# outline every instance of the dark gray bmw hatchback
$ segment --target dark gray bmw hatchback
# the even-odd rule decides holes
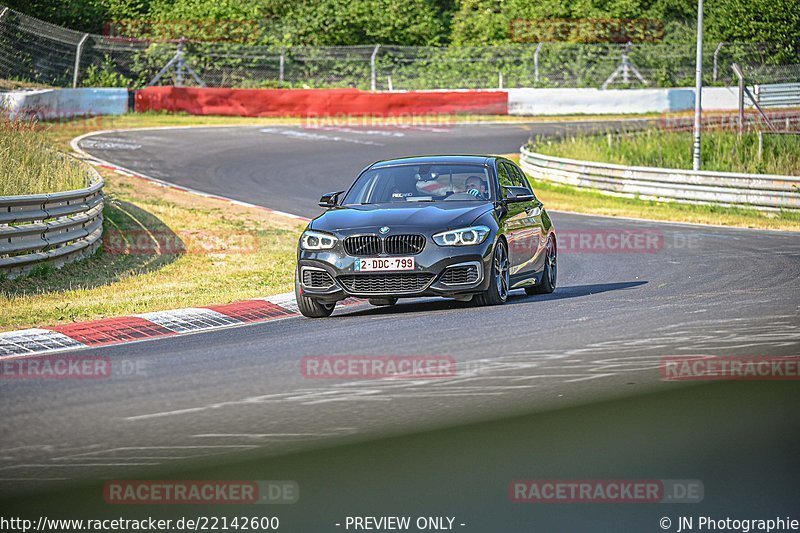
[[[424,156],[381,161],[368,166],[347,190],[323,195],[319,205],[328,209],[309,223],[299,242],[295,286],[298,307],[304,316],[316,318],[330,316],[337,302],[348,297],[367,298],[373,305],[394,305],[400,297],[442,296],[489,305],[504,304],[511,289],[522,288],[529,294],[551,293],[555,288],[557,275],[557,241],[552,223],[542,203],[536,198],[525,175],[515,163],[501,156]]]

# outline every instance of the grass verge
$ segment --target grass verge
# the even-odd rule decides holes
[[[164,187],[136,178],[126,177],[104,171],[108,199],[104,213],[106,220],[103,250],[92,257],[57,270],[42,267],[29,276],[12,280],[0,279],[0,331],[168,309],[224,303],[292,290],[296,240],[304,225],[299,221],[258,209],[242,207]]]
[[[63,191],[87,187],[89,175],[80,163],[72,158],[65,157],[52,149],[49,138],[43,133],[29,123],[0,118],[0,196],[11,196]]]
[[[529,178],[536,194],[549,209],[597,215],[637,218],[664,221],[705,224],[724,226],[787,231],[800,231],[800,213],[788,211],[776,212],[763,212],[753,209],[719,207],[721,206],[687,204],[672,202],[663,202],[607,195],[596,191]],[[518,162],[520,154],[507,154],[506,157]]]
[[[575,136],[555,141],[548,139],[534,140],[532,148],[542,154],[573,159],[621,164],[625,165],[685,169],[692,169],[692,151],[693,137],[691,132],[675,132],[649,129],[620,135],[597,135]],[[762,151],[758,149],[758,135],[754,132],[741,134],[727,131],[710,131],[703,134],[703,170],[761,174],[800,175],[800,135],[763,134]]]

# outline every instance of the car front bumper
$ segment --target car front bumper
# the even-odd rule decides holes
[[[415,260],[415,270],[372,272],[355,271],[355,264],[358,258],[345,253],[340,243],[332,250],[318,251],[298,250],[297,278],[299,287],[304,295],[326,302],[336,301],[349,297],[374,298],[438,296],[453,297],[484,291],[488,288],[493,247],[491,238],[476,246],[450,247],[438,246],[429,239],[423,251],[413,256]],[[331,286],[322,288],[319,282],[312,286],[303,283],[305,270],[327,273],[330,278],[320,277]],[[452,276],[445,276],[449,269],[461,269],[474,266],[477,271],[477,277],[472,276],[466,281],[459,278],[455,284]],[[376,257],[390,257],[383,255]]]

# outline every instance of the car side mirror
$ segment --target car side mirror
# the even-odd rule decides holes
[[[324,194],[320,199],[318,204],[320,207],[331,208],[336,206],[338,202],[338,196],[345,191],[338,191]]]
[[[525,187],[506,186],[502,188],[506,191],[506,197],[501,201],[506,204],[511,203],[517,203],[533,201],[535,200],[535,196]]]

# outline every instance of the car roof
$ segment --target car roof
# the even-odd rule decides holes
[[[427,164],[473,164],[488,165],[495,156],[479,155],[429,155],[427,156],[418,156],[398,158],[379,161],[370,166],[369,169],[382,168],[400,165]]]

